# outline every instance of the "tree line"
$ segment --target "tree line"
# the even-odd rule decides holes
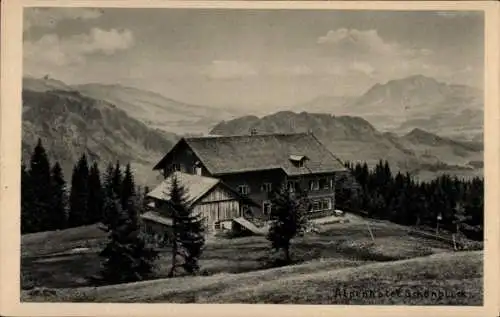
[[[124,208],[130,196],[140,200],[142,196],[141,188],[135,185],[130,163],[123,168],[118,160],[115,164],[109,163],[103,175],[99,169],[98,162],[90,162],[84,153],[73,167],[70,185],[66,182],[60,163],[51,164],[46,151],[40,139],[32,152],[28,165],[22,162],[21,167],[21,234],[44,231],[59,230],[102,222],[106,223],[108,216],[105,212],[105,203],[112,193],[117,196]],[[136,196],[136,192],[140,194]]]
[[[139,216],[143,209],[143,194],[140,187],[136,186],[130,163],[122,168],[118,162],[108,165],[102,178],[97,162],[90,163],[84,153],[73,167],[69,191],[59,162],[50,165],[47,153],[40,139],[39,139],[30,158],[29,168],[22,162],[21,175],[21,233],[28,233],[52,230],[58,230],[92,224],[101,223],[100,228],[108,233],[108,241],[99,254],[102,259],[102,269],[97,281],[107,283],[128,282],[145,279],[153,273],[155,259],[158,257],[158,252],[147,245],[140,229]],[[144,191],[148,191],[147,186]]]
[[[352,186],[352,182],[345,181],[348,175],[338,179],[336,189],[337,205],[339,209],[351,211],[363,211],[370,217],[389,220],[396,223],[406,225],[426,226],[434,228],[447,230],[455,233],[460,232],[476,240],[482,240],[484,215],[484,180],[478,176],[471,179],[462,179],[444,174],[430,181],[418,182],[408,173],[392,173],[388,161],[379,161],[375,168],[369,169],[366,163],[345,163],[357,186]]]

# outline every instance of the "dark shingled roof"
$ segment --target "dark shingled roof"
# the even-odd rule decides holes
[[[288,176],[315,173],[326,173],[345,170],[343,163],[336,157],[311,133],[298,133],[296,134],[266,134],[235,136],[221,136],[191,137],[185,138],[178,142],[185,141],[202,162],[212,175],[275,169],[282,169]],[[297,166],[289,156],[303,156],[307,159],[302,167]],[[165,156],[154,169],[160,168],[167,156]]]

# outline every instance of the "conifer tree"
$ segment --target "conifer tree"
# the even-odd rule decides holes
[[[105,230],[108,230],[108,228],[111,224],[112,218],[113,220],[116,213],[114,207],[113,209],[115,199],[117,199],[117,196],[114,190],[113,186],[114,168],[112,163],[109,163],[106,169],[103,179],[103,186],[102,184],[103,192],[103,203],[102,216],[101,223],[106,227]]]
[[[170,197],[168,208],[170,209],[173,221],[172,231],[173,229],[172,246],[172,265],[168,275],[170,277],[174,276],[177,268],[182,267],[188,274],[197,274],[200,268],[198,261],[201,256],[205,242],[203,220],[200,215],[196,215],[186,202],[185,194],[185,190],[174,175],[171,182]]]
[[[32,196],[33,200],[32,202],[33,226],[38,231],[52,230],[53,228],[50,222],[50,213],[52,200],[50,183],[51,183],[50,165],[48,157],[40,139],[39,139],[31,157],[30,166],[30,180],[32,191]]]
[[[87,159],[84,153],[74,167],[72,177],[72,183],[70,195],[70,210],[68,220],[68,225],[71,227],[81,226],[89,223],[88,217],[89,217],[88,213],[89,179],[89,171]]]
[[[126,166],[125,172],[122,180],[120,193],[122,206],[125,208],[125,207],[128,203],[128,202],[131,197],[135,197],[135,183],[131,169],[131,167],[129,163]]]
[[[117,161],[113,170],[113,174],[111,184],[112,189],[117,196],[121,197],[122,188],[123,174],[122,176],[121,166],[119,161]]]
[[[91,224],[96,223],[102,221],[103,217],[103,192],[100,173],[97,162],[94,162],[90,169],[88,181],[88,218],[88,223]]]
[[[67,201],[66,182],[60,165],[57,161],[53,167],[51,171],[51,181],[52,203],[52,207],[50,211],[50,221],[54,227],[54,229],[63,229],[67,227],[68,214],[67,205]]]
[[[33,202],[34,200],[33,195],[33,191],[30,174],[29,170],[27,170],[26,166],[23,162],[21,165],[21,234],[29,233],[37,231],[37,225],[35,217],[33,210]]]
[[[108,163],[106,170],[103,177],[103,186],[104,196],[107,197],[111,198],[112,197],[111,193],[113,192],[113,184],[114,168],[112,163]]]
[[[126,209],[122,209],[122,204],[119,198],[111,199],[107,196],[105,205],[110,208],[114,209],[115,219],[109,226],[109,241],[105,248],[101,251],[100,256],[104,258],[102,264],[102,279],[108,283],[119,283],[139,281],[149,278],[154,274],[155,262],[158,257],[158,252],[146,245],[145,239],[141,233],[137,216],[132,216],[138,214],[137,207],[132,196]]]
[[[484,182],[482,179],[475,177],[477,178],[472,179],[469,185],[469,189],[467,194],[465,198],[464,206],[465,212],[468,217],[468,224],[475,226],[483,226],[484,220]]]
[[[272,248],[276,250],[282,250],[284,253],[284,259],[287,264],[291,261],[290,251],[291,240],[303,230],[306,224],[306,214],[310,207],[306,192],[299,188],[295,193],[291,193],[283,184],[270,194],[271,207],[270,220],[270,227],[267,238],[271,243]]]

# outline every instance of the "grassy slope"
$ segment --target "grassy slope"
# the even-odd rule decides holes
[[[406,229],[395,224],[375,223],[371,225],[377,242],[372,244],[364,221],[355,222],[355,218],[351,217],[351,223],[325,226],[322,234],[310,234],[294,240],[292,252],[298,263],[318,259],[334,259],[340,261],[355,261],[357,265],[370,261],[389,261],[430,254],[448,249],[447,245],[437,242],[433,245],[426,241],[425,248],[421,238],[406,235]],[[32,234],[22,237],[22,269],[26,279],[23,288],[31,286],[59,287],[76,287],[89,285],[87,278],[99,272],[100,260],[98,253],[106,241],[105,234],[94,225],[57,232]],[[209,274],[222,273],[239,273],[262,269],[265,265],[264,260],[268,258],[269,242],[263,237],[244,237],[246,238],[214,240],[207,243],[201,262],[202,268]],[[170,250],[163,250],[158,262],[157,277],[166,277],[170,264]],[[72,253],[73,248],[88,248],[78,253]]]
[[[58,290],[48,297],[43,297],[44,301],[140,302],[213,303],[255,303],[338,304],[452,304],[482,305],[482,251],[457,253],[445,253],[405,260],[381,263],[371,263],[355,267],[344,267],[336,260],[316,260],[309,263],[239,274],[219,274],[207,277],[184,277],[94,288],[64,289]],[[23,300],[38,301],[43,298],[24,293]]]
[[[365,222],[353,220],[350,224],[326,225],[320,234],[309,234],[294,241],[292,253],[298,264],[286,267],[266,269],[262,260],[267,258],[269,245],[264,237],[249,237],[234,239],[216,239],[208,243],[201,262],[202,267],[210,276],[176,278],[94,288],[86,278],[99,272],[99,259],[97,253],[105,241],[105,236],[95,225],[56,232],[25,235],[22,239],[22,272],[24,277],[37,287],[55,288],[46,294],[40,294],[35,291],[23,291],[22,300],[30,301],[165,302],[251,302],[284,303],[373,303],[375,299],[356,297],[347,298],[335,296],[337,290],[394,290],[398,288],[418,290],[426,289],[443,290],[470,289],[466,297],[435,299],[424,298],[386,296],[376,299],[376,303],[458,303],[481,304],[482,252],[449,253],[449,246],[408,235],[404,227],[384,222],[374,222],[370,224],[376,240],[372,243]],[[164,277],[169,267],[170,251],[164,250],[158,264],[158,278]],[[87,248],[78,254],[71,254],[73,248]],[[413,259],[408,262],[403,259]]]

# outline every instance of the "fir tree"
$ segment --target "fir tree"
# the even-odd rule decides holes
[[[104,174],[103,179],[103,186],[104,196],[107,197],[111,198],[112,197],[113,187],[113,183],[114,169],[113,164],[109,163]]]
[[[292,194],[283,184],[270,194],[271,207],[270,220],[270,227],[267,238],[271,243],[272,248],[276,250],[281,250],[284,252],[285,262],[289,263],[291,260],[290,252],[291,240],[303,230],[306,224],[306,213],[309,209],[310,205],[307,195],[301,188]]]
[[[197,274],[200,268],[198,262],[201,256],[205,242],[204,233],[203,220],[199,215],[195,215],[186,202],[185,197],[185,190],[174,175],[171,184],[169,206],[173,220],[172,255],[172,265],[168,275],[170,277],[174,276],[177,268],[182,267],[188,274]],[[180,263],[178,257],[182,261]]]
[[[100,256],[104,258],[102,265],[102,279],[108,283],[121,283],[139,281],[149,278],[154,274],[155,262],[158,257],[158,252],[146,245],[145,240],[140,231],[138,218],[130,215],[138,214],[137,208],[132,197],[126,209],[122,209],[122,204],[119,198],[111,199],[107,196],[105,206],[113,208],[116,215],[113,222],[109,227],[109,241],[105,248],[101,251]]]
[[[88,213],[89,179],[89,171],[87,159],[84,153],[74,167],[72,177],[72,183],[70,195],[70,211],[68,219],[68,223],[70,227],[75,227],[84,225],[89,223],[88,217],[89,217]]]
[[[88,200],[87,204],[88,208],[88,224],[96,223],[102,221],[103,217],[103,192],[100,173],[97,162],[94,162],[91,168],[89,173],[88,184]]]
[[[109,163],[106,169],[103,179],[103,186],[102,184],[103,192],[103,201],[102,218],[101,220],[102,224],[106,226],[105,230],[109,230],[106,228],[111,225],[111,222],[114,217],[116,213],[113,207],[114,201],[117,197],[116,193],[114,191],[113,187],[113,183],[114,171],[113,164]]]
[[[66,184],[60,164],[56,162],[52,169],[51,174],[51,178],[52,206],[50,213],[50,220],[53,225],[55,229],[63,229],[67,227],[67,220],[68,215],[67,210],[67,201]]]
[[[54,229],[50,221],[50,213],[52,200],[50,183],[51,183],[50,163],[45,150],[40,139],[39,138],[37,144],[31,157],[30,166],[30,180],[32,191],[32,215],[33,213],[32,222],[34,228],[38,231],[42,231]]]
[[[464,206],[465,212],[468,217],[468,224],[475,226],[483,226],[484,222],[484,181],[478,178],[474,178],[470,183],[468,187],[468,191],[465,199]]]
[[[119,197],[121,197],[122,187],[123,176],[122,173],[120,163],[121,162],[117,161],[113,170],[113,174],[111,182],[111,187],[114,193]]]
[[[122,206],[125,208],[125,207],[128,203],[129,199],[134,196],[135,198],[135,183],[131,169],[131,165],[127,163],[125,171],[121,184],[120,193]]]
[[[33,194],[33,190],[31,180],[30,173],[27,169],[25,164],[23,162],[21,165],[21,232],[22,234],[34,232],[38,230],[35,216],[33,210],[33,203],[34,199]]]

